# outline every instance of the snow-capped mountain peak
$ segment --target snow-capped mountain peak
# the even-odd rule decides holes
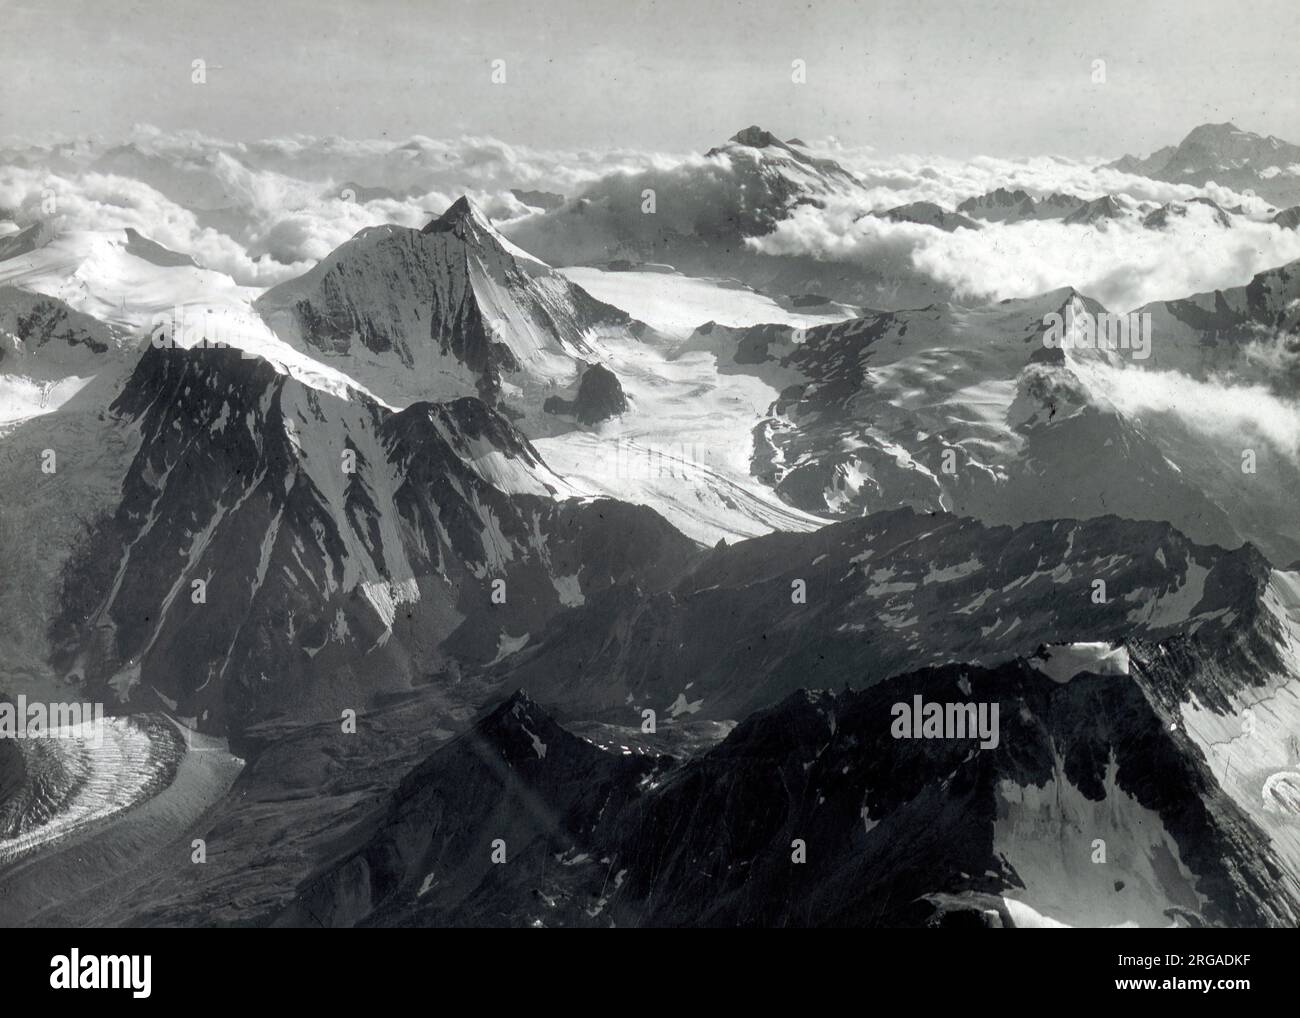
[[[766,177],[778,176],[792,195],[800,191],[823,193],[859,185],[854,175],[832,159],[813,156],[781,140],[771,132],[756,125],[751,125],[736,133],[723,145],[709,149],[705,154],[707,159],[722,156],[754,164]]]
[[[470,395],[540,404],[547,391],[576,382],[591,352],[588,335],[631,325],[628,315],[599,302],[503,237],[467,196],[420,230],[391,225],[367,228],[339,247],[305,275],[270,289],[255,305],[277,335],[292,345],[326,361],[341,360],[340,367],[393,406]]]
[[[423,234],[451,233],[468,243],[483,243],[489,239],[500,242],[501,238],[486,215],[468,196],[462,196],[456,201],[440,216],[430,221],[422,230]]]
[[[1128,154],[1110,165],[1116,169],[1174,183],[1201,186],[1211,182],[1238,190],[1249,189],[1271,202],[1288,206],[1300,199],[1300,183],[1294,174],[1281,171],[1285,168],[1300,162],[1300,147],[1273,136],[1263,136],[1241,129],[1231,122],[1203,124],[1192,129],[1177,146],[1168,146],[1141,160]]]

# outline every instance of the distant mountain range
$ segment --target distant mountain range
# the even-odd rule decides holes
[[[1288,206],[1300,203],[1300,147],[1270,135],[1263,136],[1242,130],[1231,122],[1196,126],[1179,144],[1161,148],[1144,159],[1129,154],[1108,165],[1116,169],[1173,183],[1203,186],[1211,182],[1240,191],[1250,190],[1274,204]]]
[[[705,153],[704,160],[672,170],[611,175],[560,206],[512,225],[505,231],[512,240],[553,265],[602,264],[612,261],[667,264],[689,274],[733,277],[766,291],[787,294],[813,293],[854,303],[925,302],[939,296],[942,288],[904,280],[902,285],[871,268],[831,263],[804,256],[771,256],[751,250],[745,240],[765,235],[799,208],[821,208],[839,200],[862,206],[871,205],[867,190],[854,174],[830,158],[816,155],[797,139],[782,141],[765,129],[753,125]],[[916,209],[899,213],[901,218],[926,214]]]
[[[961,200],[954,209],[926,200],[883,206],[852,171],[792,139],[788,141],[753,125],[705,153],[705,162],[603,178],[576,196],[506,227],[510,238],[553,265],[666,264],[692,275],[726,275],[768,292],[813,293],[852,304],[897,309],[953,298],[953,294],[912,274],[882,271],[869,261],[851,263],[794,254],[759,253],[749,242],[766,236],[799,210],[837,206],[874,208],[872,214],[893,222],[918,224],[945,231],[980,228],[983,224],[1049,221],[1101,227],[1114,219],[1161,230],[1196,206],[1204,207],[1207,228],[1231,228],[1239,217],[1255,217],[1243,207],[1222,208],[1205,195],[1162,203],[1116,194],[1032,194],[1022,188],[1001,187]],[[1144,161],[1127,157],[1109,165],[1117,170],[1199,187],[1212,182],[1241,191],[1250,191],[1282,208],[1300,203],[1300,149],[1272,138],[1260,138],[1224,125],[1206,125],[1193,131],[1182,145]],[[1275,208],[1269,214],[1278,225],[1293,227],[1293,215]]]
[[[1022,189],[1010,190],[999,188],[991,192],[965,200],[956,207],[958,212],[980,219],[998,222],[1031,219],[1063,219],[1080,209],[1086,203],[1076,196],[1056,193],[1037,200]]]

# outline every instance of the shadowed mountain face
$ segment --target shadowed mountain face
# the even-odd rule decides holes
[[[412,755],[415,712],[395,727],[391,709],[373,712],[358,736],[340,736],[336,723],[288,734],[266,723],[247,740],[252,761],[234,796],[212,816],[213,837],[279,844],[276,874],[299,881],[294,896],[239,871],[245,899],[222,906],[219,922],[330,925],[1294,925],[1300,905],[1293,807],[1266,762],[1283,760],[1300,705],[1291,695],[1300,665],[1300,577],[1269,570],[1256,553],[1196,548],[1165,526],[1114,521],[995,529],[898,513],[716,550],[673,589],[644,596],[647,605],[670,598],[679,620],[664,636],[618,647],[629,620],[601,614],[627,591],[611,591],[555,618],[529,667],[514,667],[501,681],[536,683],[568,704],[556,718],[528,695],[514,694],[449,742],[442,710],[425,736],[442,745],[395,774]],[[210,866],[199,877],[177,873],[131,893],[132,922],[184,922],[211,913],[204,901],[223,878]],[[783,565],[806,560],[872,564],[872,586],[844,578],[852,599],[811,584],[809,604],[791,608]],[[542,665],[582,633],[607,634],[607,650],[548,675]],[[628,671],[669,677],[610,707],[611,724],[590,726],[595,697],[629,688]],[[716,704],[747,718],[712,749],[691,734]],[[712,674],[700,665],[705,637],[689,624],[706,619],[730,634]],[[1106,604],[1091,601],[1092,584],[1070,576],[1085,566],[1107,579]],[[934,547],[980,556],[993,565],[934,562]],[[919,635],[951,647],[918,671]],[[863,688],[823,694],[798,689],[813,675],[826,686]],[[335,828],[306,823],[314,808],[338,819]],[[931,729],[923,704],[942,704],[941,727]],[[685,674],[692,676],[685,698],[667,702]],[[765,662],[798,662],[781,677]],[[1129,555],[1106,551],[1117,533]]]
[[[550,614],[631,573],[652,586],[694,547],[649,511],[615,503],[554,501],[560,482],[505,419],[472,397],[444,404],[416,403],[396,413],[353,391],[347,399],[309,387],[240,351],[150,349],[112,409],[119,427],[141,433],[140,449],[123,480],[121,502],[65,571],[61,610],[50,626],[55,663],[98,695],[131,711],[167,705],[217,730],[286,709],[328,717],[393,688],[408,688],[466,664],[488,662],[523,646]]]
[[[1021,660],[991,668],[949,666],[901,675],[861,693],[798,693],[743,723],[715,749],[685,763],[642,752],[611,754],[565,731],[525,694],[517,694],[409,774],[379,817],[354,833],[361,844],[311,878],[278,921],[285,924],[610,926],[643,925],[787,926],[1034,925],[1040,920],[1075,925],[1293,925],[1300,911],[1300,889],[1265,838],[1213,780],[1187,736],[1168,727],[1141,663],[1132,678],[1082,674],[1060,683]],[[898,738],[897,704],[967,702],[997,707],[999,744],[990,747],[973,738]]]
[[[0,238],[0,261],[21,257],[36,250],[49,240],[52,228],[44,222],[37,222],[16,232]]]
[[[8,286],[0,286],[0,340],[9,340],[0,344],[0,373],[40,382],[54,382],[73,374],[91,375],[104,363],[103,355],[124,345],[125,339],[121,332],[86,314],[75,311],[63,301]]]
[[[1152,315],[1159,342],[1153,343],[1149,367],[1179,371],[1198,379],[1227,374],[1241,381],[1265,385],[1278,395],[1293,399],[1300,390],[1300,261],[1259,272],[1246,285],[1147,304],[1138,310]]]
[[[1300,228],[1300,204],[1283,210],[1275,215],[1271,221],[1276,224],[1288,229],[1295,229]]]
[[[670,715],[717,719],[740,718],[816,680],[822,688],[863,687],[924,664],[989,663],[1032,652],[1041,643],[1161,638],[1186,626],[1224,636],[1257,619],[1268,625],[1259,604],[1269,581],[1269,566],[1252,547],[1232,552],[1193,544],[1164,524],[1130,522],[1112,518],[989,528],[967,519],[901,510],[837,524],[809,534],[777,534],[714,550],[674,585],[648,597],[625,583],[560,616],[522,652],[494,668],[504,686],[522,686],[569,715],[633,725],[646,707]],[[1115,552],[1120,534],[1125,552]]]
[[[557,396],[549,397],[544,404],[544,412],[562,415],[571,415],[581,423],[591,425],[623,413],[628,409],[628,404],[617,376],[599,364],[594,364],[583,374],[575,400],[569,401]]]

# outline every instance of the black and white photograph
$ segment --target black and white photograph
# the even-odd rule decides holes
[[[0,926],[30,932],[145,931],[182,951],[196,928],[840,928],[887,951],[891,929],[965,929],[979,952],[1004,928],[1199,929],[1231,934],[1105,934],[1109,962],[1091,974],[1117,997],[1176,990],[1230,1007],[1265,981],[1230,937],[1300,925],[1300,12],[1294,0],[815,0],[811,3],[581,0],[0,1]],[[148,998],[149,968],[102,957],[67,935],[31,983]],[[925,933],[934,957],[965,949]]]

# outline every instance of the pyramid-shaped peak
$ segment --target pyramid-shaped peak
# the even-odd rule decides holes
[[[535,702],[524,688],[518,688],[503,703],[499,709],[503,711],[511,711],[514,707],[518,706],[525,710],[531,710],[537,706]]]
[[[523,742],[513,748],[526,751],[521,755],[543,757],[546,749],[541,739],[549,741],[559,737],[570,737],[556,723],[549,713],[532,699],[524,689],[518,689],[482,719],[476,726],[478,734],[501,745],[508,739],[512,745],[517,737]]]
[[[452,232],[463,239],[472,233],[486,233],[495,235],[496,231],[487,215],[467,196],[462,196],[455,202],[440,216],[433,220],[423,228],[422,232],[426,234]]]

